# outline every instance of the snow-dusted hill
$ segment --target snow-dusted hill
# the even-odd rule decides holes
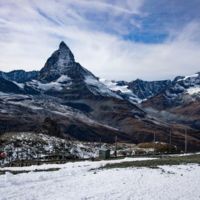
[[[0,160],[0,165],[4,165],[20,160],[35,160],[39,159],[42,160],[49,156],[53,156],[55,155],[60,156],[66,159],[73,159],[90,158],[97,157],[98,153],[99,146],[94,147],[94,144],[90,143],[85,144],[80,142],[69,140],[62,139],[57,137],[46,135],[47,134],[28,132],[21,132],[15,133],[9,132],[11,133],[6,133],[0,136],[0,151],[6,153],[6,157],[4,160]]]

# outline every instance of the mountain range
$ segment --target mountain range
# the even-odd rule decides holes
[[[155,134],[157,141],[165,142],[169,142],[171,131],[172,143],[180,148],[184,148],[185,132],[187,130],[188,138],[188,148],[191,150],[200,150],[200,72],[190,76],[178,76],[174,80],[152,81],[144,81],[139,79],[130,82],[124,81],[111,81],[99,78],[78,63],[75,59],[73,54],[67,45],[63,42],[61,42],[58,49],[48,58],[43,68],[39,71],[26,72],[22,70],[17,70],[10,72],[0,72],[0,129],[1,133],[8,132],[43,132],[53,136],[58,136],[64,138],[69,138],[86,141],[96,141],[113,142],[116,136],[121,142],[132,142],[136,143],[153,141]]]

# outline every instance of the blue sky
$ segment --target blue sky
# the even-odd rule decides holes
[[[126,80],[132,80],[138,78],[149,80],[172,78],[178,75],[185,75],[192,74],[199,71],[200,63],[200,0],[89,0],[0,0],[0,70],[9,71],[15,69],[38,70],[44,66],[46,60],[50,55],[58,46],[60,41],[64,40],[72,50],[77,61],[90,70],[97,76],[109,79]]]

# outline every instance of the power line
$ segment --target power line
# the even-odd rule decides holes
[[[115,137],[115,157],[117,157],[117,139],[118,139],[116,135]]]

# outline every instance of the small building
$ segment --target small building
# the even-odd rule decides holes
[[[99,152],[99,159],[109,159],[110,157],[110,150],[108,149],[100,149]]]

